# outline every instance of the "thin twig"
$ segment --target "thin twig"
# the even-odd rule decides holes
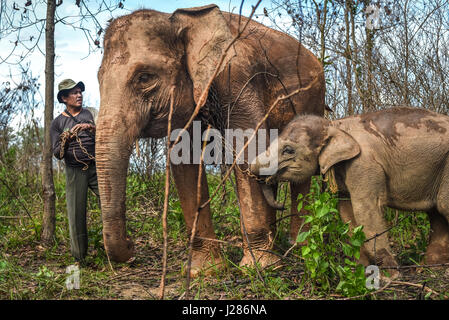
[[[263,72],[258,72],[252,75],[246,82],[242,87],[239,93],[235,99],[234,100],[232,106],[230,106],[231,112],[245,89],[249,84],[257,75],[264,74],[269,75],[275,78],[279,79],[279,76],[265,71],[261,71]]]
[[[0,180],[6,187],[11,193],[18,201],[20,204],[24,209],[30,219],[34,222],[35,222],[30,213],[23,203],[22,201],[9,186],[7,182],[2,178],[0,178]]]
[[[159,270],[155,268],[156,269],[152,269],[138,270],[121,274],[117,274],[117,276],[110,278],[105,281],[106,283],[123,278],[123,277],[127,277],[135,275],[139,275],[143,273],[156,272]]]
[[[286,257],[291,251],[292,250],[297,246],[298,242],[295,242],[284,254],[283,256]]]
[[[340,300],[346,300],[357,299],[377,294],[383,291],[388,288],[392,281],[390,281],[392,280],[388,281],[386,285],[383,287],[375,291],[367,293],[367,294],[351,297],[345,298]]]
[[[164,205],[162,218],[163,232],[163,267],[161,280],[160,285],[160,291],[159,296],[161,300],[164,299],[165,289],[165,283],[167,264],[167,245],[168,241],[167,228],[167,216],[168,206],[169,190],[170,168],[170,140],[168,137],[167,142],[167,150],[168,150],[166,158],[166,167],[165,188]],[[171,123],[173,111],[174,97],[174,87],[172,87],[170,93],[170,108],[168,117],[168,121],[167,136],[170,137],[171,133]]]
[[[215,242],[222,243],[228,245],[237,247],[241,247],[242,245],[242,243],[240,242],[236,244],[236,243],[229,241],[227,241],[216,239],[204,237],[196,236],[195,238],[203,240]]]
[[[418,295],[417,299],[422,300],[423,300],[423,292],[427,283],[427,280],[423,282],[422,285],[421,289]]]
[[[398,224],[404,220],[407,216],[408,215],[404,215],[402,218],[393,225],[382,232],[378,234],[377,233],[373,236],[369,238],[364,241],[365,243],[372,240],[377,238],[385,233],[398,226]]]
[[[117,275],[117,274],[112,265],[109,257],[109,254],[106,254],[108,261],[108,263],[110,267],[112,272],[116,275]]]
[[[183,300],[185,296],[186,298],[184,299],[187,299],[186,293],[187,295],[188,293],[196,284],[195,283],[191,285],[192,286],[187,287],[186,291],[183,292],[178,299],[179,300]]]
[[[395,281],[391,281],[392,284],[397,285],[405,285],[409,286],[416,287],[426,290],[428,292],[430,292],[438,296],[440,294],[427,286],[424,286],[423,288],[423,284],[417,284],[409,282],[405,282],[399,281],[393,280]]]
[[[277,264],[283,260],[289,260],[289,257],[288,259],[287,254],[282,255],[272,250],[266,249],[256,249],[257,251],[261,251],[269,253],[278,257],[278,259],[270,264],[264,267],[263,269],[266,269]],[[292,261],[291,259],[290,261]]]
[[[440,263],[438,264],[417,265],[401,266],[379,266],[380,269],[404,269],[423,268],[434,268],[446,266],[449,266],[449,263]]]
[[[27,219],[30,217],[24,216],[0,216],[1,219]]]

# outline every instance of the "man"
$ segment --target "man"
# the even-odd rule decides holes
[[[51,133],[53,152],[54,156],[59,159],[64,159],[66,171],[66,194],[67,208],[71,245],[71,252],[77,261],[83,261],[87,253],[88,244],[86,210],[87,204],[87,193],[89,187],[99,197],[96,169],[95,164],[95,129],[94,118],[91,112],[86,108],[82,108],[83,98],[82,93],[85,89],[85,85],[81,81],[77,83],[71,79],[65,79],[59,83],[57,98],[60,103],[65,103],[66,109],[51,122]]]

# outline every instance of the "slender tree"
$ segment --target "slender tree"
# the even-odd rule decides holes
[[[376,31],[373,25],[365,22],[365,43],[364,52],[366,68],[365,69],[365,76],[366,90],[364,95],[365,101],[363,105],[364,112],[371,111],[375,110],[375,106],[374,99],[375,92],[374,83],[375,83],[374,76],[374,64],[373,60],[374,42],[375,33]],[[377,7],[371,4],[372,0],[362,0],[362,6],[363,12],[365,16],[365,21],[372,19],[372,15],[374,15],[374,11],[379,9],[373,9]]]
[[[45,35],[46,41],[45,85],[45,108],[44,131],[44,142],[42,168],[42,182],[44,206],[44,210],[42,230],[42,241],[44,245],[52,245],[55,228],[55,193],[53,177],[52,158],[52,152],[50,130],[50,125],[53,119],[54,103],[54,71],[55,49],[54,35],[55,27],[55,14],[56,4],[55,0],[47,0],[46,31]]]
[[[351,33],[350,20],[351,11],[353,10],[353,0],[345,0],[345,9],[344,13],[345,27],[345,52],[346,74],[346,78],[347,100],[347,114],[351,116],[354,112],[353,108],[352,87],[352,65],[351,67],[352,53],[350,44],[351,40],[350,33]]]

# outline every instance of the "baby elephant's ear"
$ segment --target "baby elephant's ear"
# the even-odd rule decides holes
[[[333,127],[329,127],[328,132],[328,138],[326,143],[322,149],[319,156],[319,163],[322,175],[328,171],[328,169],[337,163],[342,161],[351,159],[357,156],[360,152],[360,148],[359,144],[355,141],[353,137],[347,133],[337,128]]]

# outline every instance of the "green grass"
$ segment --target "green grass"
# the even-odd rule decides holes
[[[401,265],[411,265],[421,261],[426,250],[429,237],[430,225],[428,217],[426,213],[418,212],[417,213],[403,212],[388,208],[385,213],[385,217],[391,226],[397,226],[390,230],[389,235],[391,240],[393,240],[395,249],[398,253],[397,258]]]

